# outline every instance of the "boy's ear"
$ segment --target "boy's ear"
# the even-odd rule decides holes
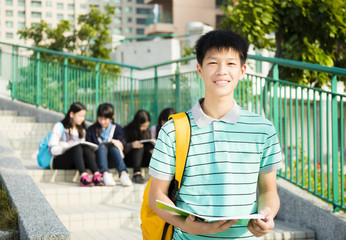
[[[243,79],[245,77],[247,66],[248,65],[244,64],[241,66],[241,78],[239,79]]]
[[[204,78],[201,76],[203,75],[202,72],[202,66],[198,63],[196,64],[197,72],[200,78]]]

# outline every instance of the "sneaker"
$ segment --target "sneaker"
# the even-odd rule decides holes
[[[133,182],[136,183],[141,183],[139,184],[145,183],[145,179],[143,178],[141,174],[137,174],[133,176]]]
[[[106,186],[115,186],[116,184],[115,182],[112,174],[108,172],[104,172],[103,177],[103,181]]]
[[[87,174],[80,177],[80,186],[85,187],[90,187],[94,185],[90,178],[89,174]]]
[[[129,175],[128,173],[123,173],[122,175],[121,173],[120,180],[120,181],[122,185],[123,186],[125,187],[130,186],[132,185],[132,181],[130,180]]]
[[[95,173],[93,177],[93,182],[95,186],[103,186],[105,185],[103,181],[102,180],[102,174],[100,173]]]

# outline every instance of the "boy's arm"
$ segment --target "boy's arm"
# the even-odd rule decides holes
[[[274,228],[274,220],[273,220],[277,213],[279,209],[280,205],[280,200],[277,191],[276,174],[276,170],[270,172],[259,174],[258,183],[259,196],[258,197],[258,211],[266,217],[265,219],[254,219],[249,221],[248,228],[249,230],[254,236],[259,237],[269,233],[272,228]]]
[[[176,227],[180,228],[187,233],[195,235],[206,234],[212,234],[226,230],[236,223],[239,220],[224,221],[220,221],[209,223],[200,222],[195,220],[194,216],[190,216],[186,218],[176,213],[169,211],[164,210],[156,207],[156,200],[160,200],[169,204],[176,205],[168,198],[168,192],[170,181],[161,180],[152,176],[151,180],[151,184],[149,194],[149,204],[152,209],[160,218]]]

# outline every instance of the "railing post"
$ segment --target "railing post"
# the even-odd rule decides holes
[[[332,120],[332,169],[333,191],[333,211],[335,212],[339,211],[339,209],[336,204],[339,202],[339,181],[338,176],[339,172],[338,167],[338,117],[338,108],[337,95],[334,94],[337,93],[337,76],[333,74],[332,81],[332,104],[331,108]]]
[[[38,107],[40,104],[41,88],[40,66],[40,52],[37,52],[36,55],[36,89],[37,87],[36,92],[36,106]]]
[[[176,101],[176,111],[179,112],[181,111],[181,97],[180,80],[180,75],[179,64],[177,61],[177,66],[175,75],[176,91],[176,97],[175,95]]]
[[[95,89],[96,93],[95,98],[95,109],[97,109],[99,102],[99,64],[100,63],[96,62],[95,67]]]
[[[134,82],[133,75],[133,68],[131,68],[130,71],[130,80],[131,78],[130,85],[130,91],[131,89],[130,96],[131,100],[130,109],[131,118],[133,117],[134,111],[133,113],[134,109],[134,103],[133,88],[133,80]]]
[[[64,113],[67,113],[68,109],[68,104],[67,106],[68,100],[68,95],[67,86],[68,88],[67,84],[68,80],[67,82],[68,72],[67,73],[68,69],[68,58],[66,57],[64,58],[63,75],[63,79],[64,83],[63,86],[64,98],[63,96],[64,101],[63,103]]]
[[[155,100],[155,109],[154,113],[155,113],[154,119],[157,119],[159,113],[158,106],[158,100],[159,102],[158,95],[158,78],[157,65],[155,68],[154,88]]]
[[[15,98],[16,94],[15,81],[16,83],[16,75],[15,75],[16,73],[15,66],[16,68],[15,63],[16,63],[15,58],[15,48],[16,47],[12,46],[12,89],[11,94],[12,100]]]
[[[274,102],[273,111],[273,119],[274,125],[276,129],[277,133],[279,130],[279,115],[278,110],[279,112],[278,103],[278,89],[279,81],[278,83],[279,77],[279,71],[278,64],[275,64],[273,67],[273,79],[278,81],[274,81],[274,83],[273,88],[274,86],[273,93],[273,104]]]

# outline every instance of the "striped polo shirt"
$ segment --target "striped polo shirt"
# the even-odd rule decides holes
[[[261,116],[240,108],[235,101],[233,108],[224,116],[220,119],[212,119],[204,113],[200,105],[204,99],[200,99],[192,109],[187,112],[190,118],[191,126],[191,142],[181,186],[176,204],[179,207],[202,216],[211,217],[224,217],[257,213],[257,204],[256,200],[258,175],[275,170],[281,167],[281,151],[276,132],[272,123]],[[150,162],[149,171],[150,175],[161,180],[172,180],[175,172],[175,131],[174,124],[171,119],[162,127]],[[249,232],[245,223],[235,225],[225,231],[212,235],[190,235],[175,227],[173,240],[220,239],[257,239]]]

